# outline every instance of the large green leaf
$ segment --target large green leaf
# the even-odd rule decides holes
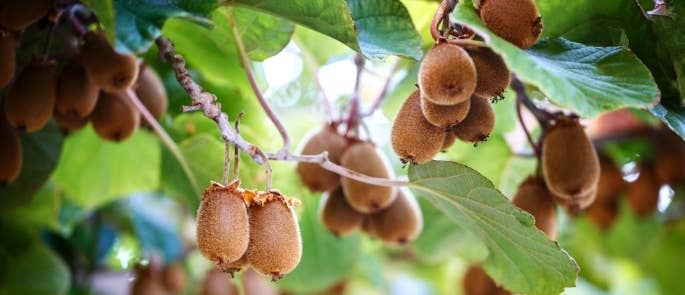
[[[69,289],[70,275],[69,270],[63,261],[38,241],[34,241],[29,245],[23,245],[24,248],[20,253],[10,252],[0,246],[0,267],[3,271],[0,274],[0,294],[11,294],[56,295],[67,294]]]
[[[534,218],[526,212],[516,207],[494,187],[492,183],[473,169],[451,162],[434,161],[421,165],[413,165],[409,167],[410,188],[419,195],[427,199],[459,225],[479,238],[485,245],[489,252],[484,264],[485,271],[497,282],[515,293],[536,294],[558,294],[566,287],[574,286],[578,268],[574,260],[554,242],[550,240],[534,226]]]
[[[416,60],[421,60],[423,53],[421,46],[421,38],[414,26],[406,7],[398,0],[346,0],[355,23],[358,34],[359,45],[363,54],[370,58],[382,58],[389,55],[398,55],[412,58]]]
[[[551,100],[561,106],[570,108],[582,116],[591,117],[603,112],[625,107],[648,108],[655,104],[659,97],[658,88],[648,69],[631,51],[621,47],[597,47],[587,46],[560,38],[543,40],[527,51],[521,50],[488,30],[477,15],[470,1],[463,1],[454,11],[453,16],[460,22],[467,24],[485,39],[492,49],[502,55],[511,71],[524,81],[535,86]]]
[[[235,21],[247,52],[251,59],[260,61],[274,55],[283,49],[288,43],[294,31],[295,26],[290,22],[284,19],[266,14],[243,8],[235,8],[233,10]],[[222,9],[224,16],[231,11]],[[230,28],[228,28],[228,34],[230,34]]]
[[[77,204],[85,208],[93,208],[136,191],[149,191],[159,189],[160,179],[160,146],[155,136],[147,132],[139,131],[129,138],[119,143],[113,143],[100,139],[90,125],[84,129],[69,136],[65,141],[62,157],[53,177],[56,185],[63,189],[67,196]]]

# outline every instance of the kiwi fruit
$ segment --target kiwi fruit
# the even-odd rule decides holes
[[[142,65],[138,76],[136,93],[141,102],[151,114],[155,118],[159,120],[166,111],[168,104],[168,97],[163,83],[158,74],[154,70],[154,69],[146,65]]]
[[[480,0],[479,13],[481,19],[491,31],[497,35],[522,49],[526,49],[535,44],[542,31],[543,26],[541,17],[534,0]]]
[[[295,213],[284,197],[275,191],[270,191],[263,194],[267,194],[266,201],[262,204],[255,204],[250,207],[250,235],[247,258],[252,267],[258,272],[271,277],[273,281],[277,281],[296,267],[302,257],[302,244],[299,226]]]
[[[596,201],[600,202],[611,199],[625,189],[626,183],[623,179],[622,171],[614,164],[612,160],[604,157],[600,157],[600,174],[597,187],[597,196]]]
[[[675,133],[664,127],[656,132],[655,136],[656,148],[658,152],[654,154],[654,173],[660,183],[669,184],[673,185],[679,182],[685,182],[685,152],[685,141]]]
[[[440,43],[428,51],[421,63],[418,74],[418,82],[423,98],[434,104],[441,105],[455,105],[469,100],[474,91],[476,86],[477,76],[476,69],[473,61],[466,51],[459,46],[447,43]]]
[[[446,151],[449,148],[455,143],[457,138],[456,137],[455,133],[450,128],[445,134],[445,138],[443,142],[443,144],[441,148],[442,151]]]
[[[351,207],[356,211],[367,214],[378,211],[389,206],[396,199],[395,190],[393,187],[380,186],[363,183],[346,177],[342,177],[341,184],[345,198]],[[390,178],[391,174],[386,161],[381,153],[377,151],[374,145],[368,142],[357,141],[351,144],[344,152],[341,157],[341,165],[346,168],[372,177],[385,178]]]
[[[197,215],[197,244],[200,251],[204,256],[225,272],[231,270],[230,263],[240,259],[247,250],[250,237],[250,227],[247,207],[243,198],[243,190],[239,188],[240,182],[237,180],[226,186],[213,183],[204,191]]]
[[[510,295],[511,293],[500,287],[492,280],[482,267],[478,266],[471,266],[466,272],[464,276],[462,281],[463,289],[465,295]]]
[[[15,41],[11,33],[4,31],[0,28],[0,88],[4,88],[11,80],[14,74],[15,69],[16,65],[16,58],[15,60],[16,52]]]
[[[239,259],[231,262],[227,264],[225,264],[224,268],[224,272],[228,274],[232,277],[234,276],[236,272],[240,272],[242,269],[246,268],[249,264],[248,260],[247,259],[247,252],[245,252]]]
[[[470,111],[464,120],[454,127],[453,131],[460,140],[467,142],[476,143],[486,140],[493,129],[495,124],[495,114],[493,109],[488,100],[473,95],[470,100]]]
[[[277,295],[280,293],[273,286],[263,279],[256,271],[250,268],[245,271],[241,278],[241,282],[244,290],[244,295]]]
[[[132,135],[138,128],[140,121],[139,111],[128,100],[123,93],[109,93],[101,91],[99,95],[97,103],[91,115],[91,120],[96,133],[103,139],[116,142],[126,139]]]
[[[0,187],[3,187],[12,182],[19,176],[22,168],[23,155],[20,138],[17,131],[8,122],[4,113],[0,112],[0,142],[3,144],[0,144]]]
[[[419,206],[414,196],[404,190],[398,189],[395,201],[388,207],[378,212],[369,215],[369,226],[376,237],[388,244],[393,245],[404,245],[412,241],[420,234],[423,224],[423,217]]]
[[[11,31],[21,31],[41,18],[46,15],[53,4],[54,0],[23,0],[21,1],[13,0],[3,1],[1,10],[0,8],[0,27],[3,27]]]
[[[322,222],[325,227],[336,236],[344,236],[354,231],[360,227],[364,216],[352,208],[348,203],[343,193],[342,188],[338,188],[333,191],[324,194],[321,200],[321,208],[320,213]]]
[[[555,239],[556,229],[556,206],[554,200],[547,190],[544,180],[540,177],[530,176],[520,184],[517,191],[512,199],[512,203],[521,209],[526,211],[535,217],[535,223],[536,227],[546,234],[551,239]]]
[[[55,101],[56,86],[55,71],[55,63],[52,61],[46,61],[37,59],[32,61],[19,73],[14,82],[8,90],[5,101],[5,112],[9,121],[15,128],[29,132],[34,132],[43,128],[49,120],[53,112]]]
[[[340,164],[340,157],[347,144],[347,139],[338,133],[336,127],[332,125],[328,125],[310,135],[307,139],[303,140],[304,143],[301,149],[301,155],[312,155],[321,153],[327,150],[329,160],[337,164]],[[296,167],[296,171],[303,184],[312,191],[327,191],[332,190],[339,186],[341,177],[337,174],[323,168],[319,165],[314,163],[309,163],[299,162]]]
[[[587,218],[599,229],[606,230],[610,228],[613,224],[617,218],[619,214],[619,199],[617,194],[610,199],[602,200],[598,200],[594,203],[587,209],[586,214]]]
[[[99,91],[98,87],[93,84],[89,81],[84,69],[80,63],[75,59],[71,59],[63,68],[58,79],[55,107],[58,112],[66,116],[73,118],[85,118],[94,110],[98,97]]]
[[[177,263],[173,263],[165,266],[162,271],[162,281],[164,286],[167,291],[173,294],[181,294],[186,286],[186,274],[181,264]]]
[[[568,213],[572,215],[576,215],[593,204],[595,202],[597,195],[597,191],[598,190],[594,189],[581,195],[575,195],[571,197],[565,196],[561,196],[553,192],[550,193],[556,202],[565,209]]]
[[[200,285],[198,294],[203,295],[239,295],[240,293],[237,287],[231,280],[227,274],[223,273],[220,269],[212,268],[207,271],[203,280]]]
[[[596,191],[600,173],[600,166],[597,154],[590,139],[585,132],[583,126],[579,123],[577,118],[569,117],[558,118],[554,124],[545,131],[542,143],[542,165],[545,181],[549,190],[558,197],[566,199],[574,199],[587,198],[592,191]]]
[[[444,129],[431,124],[426,119],[423,115],[420,104],[420,94],[418,90],[412,93],[402,105],[394,120],[391,131],[391,141],[393,149],[403,162],[407,163],[418,164],[428,162],[440,151],[445,140],[446,134]]]
[[[77,131],[81,129],[86,126],[89,120],[89,117],[84,117],[84,118],[65,115],[61,114],[59,111],[55,110],[53,113],[53,118],[64,135],[65,134],[69,134],[73,132]]]
[[[434,104],[422,97],[420,100],[420,107],[423,115],[428,122],[438,127],[445,128],[449,128],[455,126],[465,118],[469,112],[470,108],[470,101],[468,100],[455,105],[445,106]]]
[[[132,295],[164,295],[168,294],[166,291],[160,276],[158,266],[151,263],[150,265],[137,265],[135,269],[135,278],[131,286],[130,293]]]
[[[137,60],[135,55],[129,54],[121,54],[115,51],[111,46],[105,35],[104,31],[99,30],[97,31],[89,31],[84,37],[84,42],[81,48],[80,54],[82,63],[91,82],[108,92],[115,92],[122,91],[132,86],[137,78],[139,69]]]
[[[657,208],[659,197],[659,192],[660,186],[657,182],[651,170],[646,166],[641,166],[639,169],[639,177],[633,182],[628,184],[626,191],[626,195],[630,206],[634,213],[639,216],[648,216],[655,212]]]
[[[467,47],[465,49],[471,57],[475,66],[477,74],[477,78],[476,87],[474,91],[475,95],[485,98],[491,98],[502,94],[509,84],[510,80],[510,73],[502,57],[494,52],[490,48],[477,46],[479,47]]]

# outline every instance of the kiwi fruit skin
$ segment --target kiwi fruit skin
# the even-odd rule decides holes
[[[466,50],[473,60],[477,74],[477,78],[476,87],[474,91],[475,95],[485,98],[491,98],[501,94],[508,87],[510,80],[510,73],[502,57],[487,47],[467,47]]]
[[[186,274],[181,264],[177,263],[173,263],[165,266],[162,272],[162,281],[165,288],[169,293],[176,294],[181,294],[185,289],[187,282]]]
[[[160,276],[158,266],[151,264],[146,266],[140,265],[136,266],[135,271],[135,279],[131,285],[130,294],[133,295],[164,295],[168,294],[166,291]]]
[[[55,103],[56,84],[55,73],[55,63],[51,61],[34,60],[21,71],[14,82],[8,90],[5,101],[5,112],[10,123],[16,128],[30,132],[34,132],[43,128],[47,123],[52,115]]]
[[[565,209],[567,213],[574,216],[579,214],[579,213],[592,205],[596,201],[597,195],[597,191],[598,190],[594,189],[581,195],[575,195],[571,197],[565,196],[561,196],[553,192],[550,193],[554,199],[559,205]]]
[[[239,188],[240,181],[235,181],[227,186],[223,186],[214,183],[204,191],[197,215],[197,242],[198,248],[203,255],[224,271],[229,271],[231,262],[239,260],[247,250],[250,237],[250,226],[247,207],[243,198],[243,190]]]
[[[197,293],[201,295],[240,295],[239,291],[236,285],[230,280],[229,276],[224,273],[219,269],[215,268],[212,268],[207,271],[203,280]]]
[[[481,0],[479,10],[480,17],[489,29],[497,35],[522,49],[526,49],[535,44],[542,31],[543,26],[541,18],[534,0]]]
[[[14,181],[19,175],[21,171],[23,162],[23,154],[20,137],[17,131],[8,122],[4,113],[0,113],[0,142],[3,144],[0,144],[0,188]]]
[[[414,240],[421,232],[423,225],[423,217],[418,203],[412,194],[398,188],[396,200],[388,207],[378,212],[369,215],[369,225],[377,238],[390,245],[404,245]]]
[[[478,266],[471,266],[467,271],[462,280],[463,286],[463,294],[468,295],[510,295],[511,293],[504,289],[498,286],[489,276],[482,267]]]
[[[626,187],[626,183],[623,179],[622,171],[608,158],[600,157],[600,174],[597,187],[597,195],[596,202],[602,202],[606,200],[610,200],[623,191]]]
[[[262,205],[256,204],[250,207],[250,239],[247,254],[247,258],[252,267],[261,274],[271,276],[273,281],[277,281],[292,270],[298,265],[302,255],[302,244],[300,231],[296,216],[293,210],[285,201],[278,198],[275,198],[266,202]],[[267,192],[271,194],[274,192]]]
[[[345,198],[352,208],[357,211],[366,214],[375,212],[387,207],[395,200],[396,196],[395,189],[391,187],[380,186],[363,183],[346,177],[342,177],[341,184]],[[346,168],[372,177],[385,178],[391,178],[392,175],[387,162],[379,151],[371,143],[358,141],[350,145],[345,151],[341,157],[341,165]]]
[[[470,100],[465,101],[456,105],[446,106],[438,105],[434,104],[422,97],[420,98],[420,107],[423,115],[428,122],[438,127],[445,128],[453,127],[463,120],[469,112],[470,108]]]
[[[542,178],[531,176],[526,179],[519,187],[512,200],[513,204],[521,209],[526,211],[535,217],[535,223],[536,227],[546,234],[551,239],[555,239],[557,214],[556,209],[556,205],[551,195],[550,195]]]
[[[328,125],[312,134],[305,140],[300,153],[303,155],[312,155],[321,153],[327,150],[329,160],[336,164],[340,164],[340,157],[347,144],[347,139],[343,136],[339,134],[333,125]],[[314,163],[307,163],[299,162],[296,167],[296,171],[303,184],[312,191],[320,192],[332,190],[339,186],[341,177],[337,174],[323,168],[319,165]]]
[[[472,96],[470,102],[470,110],[465,119],[453,128],[453,131],[460,140],[467,142],[476,143],[486,140],[493,129],[495,124],[495,114],[493,109],[488,100],[476,96]]]
[[[57,91],[55,106],[57,111],[66,116],[73,118],[83,118],[88,116],[93,110],[97,101],[99,92],[99,88],[90,82],[81,64],[75,58],[64,66],[58,78]]]
[[[73,132],[77,131],[85,127],[89,121],[89,117],[85,117],[83,118],[79,117],[75,117],[61,114],[59,111],[55,110],[53,113],[53,118],[58,126],[60,130],[64,134],[69,134]]]
[[[241,282],[244,289],[244,295],[279,295],[278,291],[253,269],[249,267],[241,277]]]
[[[650,168],[646,166],[641,166],[639,169],[639,177],[633,182],[628,184],[626,191],[626,195],[630,206],[633,212],[637,215],[643,217],[653,214],[656,210],[658,205],[660,184],[659,186],[654,175]]]
[[[124,140],[131,136],[135,132],[139,126],[140,120],[140,116],[138,110],[128,100],[122,93],[109,93],[101,91],[98,98],[96,105],[91,115],[91,121],[96,132],[103,139],[116,142]]]
[[[420,164],[430,161],[440,151],[445,140],[446,135],[445,130],[429,123],[423,115],[420,105],[420,94],[417,89],[405,101],[396,115],[391,130],[391,142],[393,150],[400,158],[404,162],[408,162],[414,164]]]
[[[453,146],[456,141],[457,138],[453,131],[451,129],[447,131],[446,130],[445,136],[445,140],[444,138],[443,144],[441,148],[442,151],[446,151],[448,149],[452,146]]]
[[[168,97],[163,83],[161,79],[154,69],[146,65],[142,65],[137,81],[137,88],[135,91],[142,104],[146,107],[153,117],[159,120],[164,114],[166,112],[168,104]]]
[[[11,0],[2,2],[2,9],[0,9],[0,27],[3,27],[11,31],[20,31],[37,21],[42,17],[46,15],[53,4],[53,0],[26,0],[24,1]]]
[[[615,195],[610,199],[601,200],[599,199],[588,208],[587,207],[586,215],[589,220],[598,228],[602,230],[606,230],[610,228],[613,224],[617,218],[619,214],[619,196]]]
[[[16,46],[15,41],[11,33],[3,31],[4,30],[0,29],[0,88],[4,88],[11,80],[14,74],[16,66]]]
[[[321,206],[320,214],[322,222],[326,228],[336,236],[343,236],[353,232],[360,228],[364,215],[353,209],[348,203],[343,193],[342,188],[338,188],[333,191],[324,194],[320,202]]]
[[[681,137],[666,128],[662,128],[656,132],[655,136],[656,148],[659,152],[655,153],[654,164],[654,173],[660,183],[671,184],[675,184],[678,182],[685,182],[685,152],[685,143]]]
[[[240,271],[245,268],[249,266],[249,263],[247,259],[247,250],[239,259],[226,264],[223,266],[224,272],[228,274],[232,277],[234,277],[235,273]]]
[[[115,51],[108,42],[104,31],[89,31],[84,37],[84,44],[82,45],[80,54],[82,63],[90,80],[96,85],[107,92],[115,92],[122,91],[132,86],[137,79],[139,69],[137,60],[135,56],[130,54],[121,54]]]
[[[600,173],[600,168],[598,156],[590,139],[586,134],[583,127],[576,118],[563,117],[557,120],[555,124],[548,129],[543,136],[542,147],[542,164],[543,172],[548,189],[556,196],[566,199],[577,199],[588,196],[591,191],[596,191]]]
[[[421,63],[418,74],[418,82],[422,97],[430,102],[437,105],[455,105],[469,100],[476,87],[477,75],[473,61],[466,51],[459,46],[447,43],[440,43],[428,51]]]

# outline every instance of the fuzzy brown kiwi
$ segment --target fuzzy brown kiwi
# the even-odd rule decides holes
[[[470,101],[468,100],[458,104],[449,106],[438,105],[434,104],[422,97],[421,96],[420,103],[421,111],[427,121],[438,127],[445,128],[449,128],[455,126],[465,118],[469,112],[470,108]]]
[[[0,142],[3,144],[0,144],[0,188],[14,181],[19,175],[21,171],[23,159],[23,155],[20,138],[18,133],[8,122],[4,113],[0,113]]]
[[[264,204],[253,204],[250,208],[250,239],[247,254],[247,258],[252,267],[258,272],[271,277],[273,281],[277,281],[292,270],[298,265],[302,255],[302,242],[297,218],[293,209],[286,201],[285,197],[274,191],[264,193],[268,194]]]
[[[391,245],[404,245],[414,240],[421,232],[423,225],[423,218],[421,210],[414,196],[405,191],[398,189],[395,201],[388,207],[378,212],[369,215],[369,225],[373,230],[374,236]]]
[[[133,295],[163,295],[167,294],[165,288],[161,279],[159,271],[158,266],[150,264],[152,265],[137,265],[135,269],[135,279],[131,285],[130,294]]]
[[[453,131],[460,140],[467,142],[476,143],[486,140],[493,129],[495,124],[495,114],[489,100],[481,98],[473,95],[470,102],[471,104],[469,113],[464,120],[454,127]]]
[[[449,148],[455,143],[457,138],[452,129],[449,129],[447,132],[446,130],[445,139],[441,148],[442,151],[446,151]]]
[[[243,269],[249,266],[249,263],[247,259],[247,250],[239,259],[231,262],[227,264],[225,264],[224,268],[224,272],[228,274],[232,277],[234,277],[236,272],[240,272]]]
[[[106,91],[111,92],[115,92],[122,91],[132,86],[137,78],[139,69],[137,60],[135,55],[129,54],[121,54],[115,51],[108,42],[104,31],[89,31],[84,37],[84,42],[81,48],[80,54],[82,63],[90,80],[96,85]]]
[[[79,130],[86,126],[89,120],[89,117],[82,118],[80,117],[75,117],[61,114],[59,111],[55,110],[53,113],[53,118],[57,124],[60,130],[64,134],[69,134]]]
[[[4,88],[11,80],[14,74],[16,65],[16,46],[15,41],[11,33],[4,31],[0,28],[0,88]]]
[[[609,199],[601,200],[603,201],[598,200],[594,203],[587,209],[586,214],[588,218],[594,225],[600,229],[605,230],[609,229],[613,224],[617,218],[619,214],[619,195],[615,195]]]
[[[275,287],[268,282],[253,269],[249,268],[241,277],[241,281],[244,291],[244,295],[278,295],[279,293]]]
[[[328,125],[312,134],[305,140],[301,150],[301,155],[312,155],[327,151],[329,160],[337,164],[340,164],[340,157],[347,144],[347,139],[338,133],[334,125]],[[296,167],[296,171],[303,184],[312,191],[328,191],[334,189],[340,185],[340,176],[337,174],[323,168],[319,165],[314,163],[307,163],[299,162]]]
[[[343,193],[342,188],[338,188],[333,191],[325,193],[321,201],[321,208],[320,213],[322,222],[326,228],[336,236],[344,236],[358,229],[361,225],[364,216],[352,208],[348,203]]]
[[[504,289],[498,286],[489,276],[482,267],[478,266],[471,266],[467,271],[462,280],[464,295],[510,295],[511,293]]]
[[[430,161],[441,149],[446,137],[445,130],[429,123],[423,115],[420,105],[420,94],[418,90],[412,93],[402,105],[393,122],[391,133],[391,141],[393,149],[403,162],[416,163],[424,163]]]
[[[197,293],[201,295],[239,295],[240,293],[237,287],[231,280],[229,276],[224,273],[219,269],[215,268],[211,268],[211,269],[207,271],[203,280]]]
[[[428,51],[421,63],[418,74],[418,83],[423,97],[430,102],[439,105],[455,105],[469,100],[474,91],[476,86],[477,76],[476,69],[472,59],[464,49],[456,45],[445,43],[440,43]]]
[[[639,216],[648,216],[655,212],[657,208],[659,196],[659,191],[660,187],[650,168],[646,166],[641,166],[639,169],[639,177],[633,182],[628,184],[626,194],[630,207],[635,214]]]
[[[203,255],[224,271],[228,271],[232,268],[228,265],[234,261],[239,260],[247,250],[250,237],[250,227],[247,207],[243,198],[243,191],[239,186],[241,181],[237,180],[226,186],[214,183],[204,191],[197,215],[197,242],[198,248]]]
[[[165,266],[162,271],[162,281],[165,288],[169,293],[174,294],[181,294],[186,286],[187,280],[185,271],[183,267],[180,263],[173,263]]]
[[[152,116],[159,120],[166,111],[168,104],[168,97],[163,83],[158,74],[150,67],[146,65],[142,65],[138,76],[136,94],[145,107],[148,109]]]
[[[58,112],[72,118],[85,118],[92,112],[96,104],[99,92],[99,88],[90,82],[83,67],[76,59],[71,59],[63,68],[58,79],[55,107]]]
[[[23,0],[21,1],[11,0],[9,1],[3,1],[2,5],[2,9],[0,9],[0,26],[12,31],[21,31],[47,14],[54,1],[52,0]]]
[[[345,197],[350,206],[360,213],[370,213],[378,211],[389,206],[395,200],[396,196],[395,189],[391,187],[380,186],[363,183],[346,177],[342,177],[341,184]],[[341,165],[346,168],[372,177],[387,178],[391,178],[391,172],[383,155],[371,143],[358,141],[350,145],[345,151],[341,157]]]
[[[543,26],[541,17],[538,11],[534,0],[481,0],[479,10],[480,17],[489,29],[497,35],[522,49],[528,48],[535,44],[542,31]]]
[[[530,176],[520,184],[517,191],[512,199],[513,204],[522,209],[528,212],[535,217],[535,223],[536,227],[545,233],[550,239],[554,240],[556,232],[556,205],[552,197],[547,189],[544,181],[541,177]]]
[[[674,184],[678,182],[685,182],[685,152],[685,141],[676,134],[667,128],[664,127],[656,132],[655,138],[657,153],[655,153],[654,162],[654,173],[659,183],[666,184]]]
[[[91,115],[91,121],[96,132],[102,139],[118,142],[126,139],[132,135],[138,128],[140,121],[140,116],[138,111],[128,100],[122,93],[109,93],[101,91],[98,98],[96,105]]]
[[[564,117],[559,119],[545,132],[542,143],[542,166],[546,183],[549,190],[558,197],[568,199],[579,198],[583,196],[588,196],[589,192],[596,190],[599,179],[600,171],[598,156],[591,141],[580,124],[577,118]]]
[[[33,60],[21,71],[14,82],[8,90],[5,101],[5,112],[9,121],[15,128],[29,132],[33,132],[42,129],[48,122],[53,112],[55,101],[56,86],[55,71],[55,64],[53,61]]]
[[[508,87],[510,80],[510,73],[504,61],[501,56],[497,54],[489,48],[485,47],[467,47],[466,50],[473,60],[477,74],[477,78],[476,87],[474,91],[475,95],[485,98],[491,98],[500,95]]]
[[[616,195],[622,192],[626,187],[626,183],[623,179],[623,175],[621,171],[612,160],[605,157],[600,157],[600,174],[597,187],[597,196],[596,201],[601,202],[612,199]]]

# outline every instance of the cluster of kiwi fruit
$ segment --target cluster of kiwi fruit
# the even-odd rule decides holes
[[[197,244],[201,253],[223,271],[231,275],[249,265],[260,273],[271,277],[273,281],[278,280],[298,266],[302,253],[302,244],[298,221],[293,208],[297,200],[284,196],[275,190],[263,191],[240,189],[240,179],[236,180],[225,186],[214,182],[204,191],[197,215]]]
[[[405,244],[415,239],[421,231],[423,219],[419,206],[413,195],[406,191],[389,187],[368,184],[346,177],[342,177],[315,164],[302,162],[297,165],[296,171],[303,184],[311,190],[324,193],[320,203],[320,215],[323,225],[336,236],[343,236],[361,229],[370,236],[379,239],[388,245],[398,245]],[[301,151],[302,155],[313,155],[327,152],[329,160],[346,168],[372,177],[391,178],[393,174],[383,153],[378,150],[373,143],[354,138],[348,138],[338,133],[337,125],[331,124],[313,132],[310,136],[304,139]]]
[[[395,118],[391,131],[392,147],[403,162],[417,164],[428,162],[439,152],[449,148],[458,139],[465,142],[476,143],[486,140],[495,125],[495,114],[489,102],[496,102],[510,82],[510,73],[502,57],[487,47],[474,45],[461,39],[475,38],[474,34],[461,34],[456,39],[438,38],[435,46],[428,51],[420,65],[418,76],[418,88],[406,99]],[[478,10],[481,18],[494,33],[521,48],[528,48],[536,42],[542,30],[542,23],[534,1],[530,0],[482,0],[479,5]]]
[[[238,287],[233,281],[228,278],[224,272],[217,268],[210,268],[206,273],[203,280],[198,286],[197,295],[237,295],[241,294],[246,295],[276,295],[280,293],[271,285],[264,281],[262,277],[252,269],[248,269],[241,274],[240,281],[243,293],[240,292]]]
[[[187,278],[186,273],[182,265],[178,262],[162,265],[155,260],[151,260],[149,264],[137,264],[134,270],[135,277],[131,285],[130,294],[135,295],[147,295],[156,294],[160,295],[167,294],[183,294],[187,284]]]
[[[97,134],[104,139],[112,141],[121,141],[132,135],[138,127],[141,116],[138,110],[123,93],[129,89],[134,90],[145,107],[158,119],[166,112],[168,100],[163,83],[153,69],[144,65],[140,66],[135,55],[120,53],[114,50],[102,30],[89,31],[79,38],[78,52],[60,62],[43,55],[37,56],[24,65],[17,67],[16,50],[19,44],[17,39],[28,26],[49,14],[55,3],[44,0],[25,1],[3,1],[0,11],[0,88],[5,93],[0,116],[0,140],[4,143],[0,157],[0,184],[8,184],[18,177],[22,164],[22,150],[19,134],[23,132],[31,133],[41,130],[52,118],[65,134],[82,129],[90,120]],[[52,17],[56,23],[60,17]]]

